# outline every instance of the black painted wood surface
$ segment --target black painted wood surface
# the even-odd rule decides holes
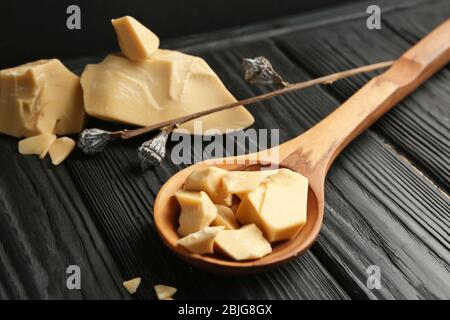
[[[131,298],[121,286],[122,280],[141,275],[143,283],[135,299],[156,299],[152,287],[159,282],[179,288],[178,299],[433,299],[450,298],[450,164],[450,71],[448,66],[353,142],[336,161],[329,174],[326,186],[326,209],[324,225],[317,243],[305,255],[286,265],[265,273],[239,277],[218,276],[194,269],[179,260],[164,247],[154,228],[152,214],[153,203],[160,186],[182,167],[165,160],[161,166],[142,174],[139,170],[136,149],[143,139],[113,144],[97,157],[87,157],[76,151],[62,166],[54,168],[48,159],[43,161],[17,154],[17,139],[0,135],[0,298],[69,299],[127,299]],[[288,81],[299,81],[336,71],[397,57],[407,48],[450,15],[450,7],[447,0],[418,0],[414,1],[379,1],[382,10],[382,30],[368,30],[365,25],[367,3],[350,5],[323,12],[277,20],[251,26],[163,42],[163,46],[180,49],[203,57],[220,76],[229,89],[240,99],[269,90],[253,87],[243,81],[240,58],[261,55],[267,56]],[[253,128],[280,128],[281,142],[295,137],[319,121],[366,82],[374,74],[358,76],[329,85],[293,93],[248,107],[257,120]],[[66,289],[66,266],[78,264],[82,272],[82,290]],[[382,289],[368,290],[366,268],[371,265],[380,266]],[[86,63],[98,62],[103,56],[81,58],[65,62],[71,69],[80,73]],[[89,126],[109,126],[97,121],[90,121]]]

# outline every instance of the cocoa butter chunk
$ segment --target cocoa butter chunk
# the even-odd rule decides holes
[[[139,277],[137,277],[130,280],[126,281],[123,282],[123,285],[130,294],[135,294],[141,282],[141,278]]]
[[[214,240],[216,236],[220,231],[224,230],[224,226],[219,226],[215,227],[207,227],[197,232],[190,234],[183,238],[179,239],[177,243],[182,246],[186,248],[190,251],[197,254],[212,254],[214,250]]]
[[[219,232],[215,239],[215,245],[219,251],[237,261],[257,259],[269,254],[272,250],[270,243],[265,239],[260,229],[255,224],[249,224],[237,230],[226,230]]]
[[[242,196],[247,193],[256,189],[261,183],[265,178],[278,172],[277,170],[265,170],[263,171],[229,171],[223,178],[223,183],[225,188],[228,192],[232,194],[236,194]]]
[[[179,220],[179,227],[177,232],[180,237],[184,237],[190,234],[201,230],[208,226],[213,222],[217,215],[217,209],[214,204],[205,192],[178,191],[175,195],[180,205],[181,209]]]
[[[125,16],[111,21],[116,33],[119,45],[123,54],[129,59],[139,61],[149,59],[151,56],[159,46],[159,38],[154,33],[132,17],[128,16]]]
[[[174,300],[172,299],[173,295],[177,292],[177,289],[176,288],[164,285],[155,285],[154,288],[156,294],[159,300]]]
[[[233,230],[233,229],[237,229],[239,228],[239,224],[235,217],[234,213],[231,208],[228,207],[223,205],[216,205],[217,209],[217,215],[216,219],[212,222],[212,226],[222,226],[226,229]]]
[[[228,192],[224,187],[222,180],[222,178],[226,175],[228,171],[215,167],[207,167],[194,171],[186,178],[184,186],[184,190],[191,191],[205,191],[211,199],[215,204],[220,204],[230,206],[232,203],[232,194]]]
[[[75,147],[76,143],[73,139],[66,137],[61,137],[56,140],[51,146],[49,150],[49,154],[52,161],[53,165],[57,166],[61,163],[68,157]]]
[[[257,189],[248,193],[243,197],[236,213],[236,217],[239,222],[243,224],[256,224],[263,231],[264,235],[268,241],[273,242],[290,239],[305,225],[307,218],[307,205],[308,183],[308,179],[300,174],[287,169],[280,169],[279,172],[266,178]]]
[[[20,140],[18,145],[19,153],[25,155],[39,155],[39,158],[42,159],[45,157],[52,145],[56,139],[56,135],[44,133],[39,135],[27,138]]]
[[[0,70],[0,132],[17,137],[30,137],[44,133],[62,135],[81,132],[84,122],[85,114],[83,104],[83,96],[79,78],[69,70],[58,59],[40,60],[9,69]]]
[[[93,117],[105,120],[141,126],[147,126],[223,105],[237,101],[226,88],[218,77],[203,59],[176,51],[157,49],[148,59],[137,62],[128,59],[121,55],[109,55],[101,63],[88,65],[81,76],[86,112]],[[215,133],[224,133],[227,129],[234,130],[246,128],[255,122],[252,116],[242,105],[234,108],[209,115],[196,119],[201,130],[194,132],[194,122],[190,121],[181,125],[179,129],[186,129],[190,133],[202,134],[207,129],[217,129]]]

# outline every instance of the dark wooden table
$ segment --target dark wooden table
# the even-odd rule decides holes
[[[326,208],[324,225],[318,240],[308,253],[286,265],[265,273],[239,277],[218,276],[194,269],[179,260],[161,242],[154,228],[152,210],[155,197],[161,185],[180,168],[167,160],[153,170],[140,174],[136,150],[142,139],[114,144],[95,158],[76,153],[60,167],[53,167],[48,159],[44,161],[19,155],[17,151],[17,139],[0,135],[0,299],[130,299],[120,283],[125,279],[141,275],[143,283],[135,299],[154,299],[153,284],[161,283],[176,286],[179,290],[176,297],[182,299],[399,299],[450,298],[450,71],[448,66],[358,138],[344,151],[330,171],[326,185]],[[292,17],[250,26],[164,42],[163,46],[203,56],[237,98],[243,98],[264,92],[269,89],[252,87],[243,81],[240,58],[261,55],[267,56],[288,81],[299,81],[365,64],[394,59],[450,15],[449,0],[377,1],[382,9],[382,30],[366,29],[366,9],[369,3],[360,3],[306,15]],[[329,85],[293,93],[248,107],[257,120],[253,128],[280,128],[281,142],[291,139],[318,122],[366,82],[372,75],[358,76]],[[68,290],[66,286],[66,267],[74,264],[80,266],[82,275],[82,290]],[[380,266],[382,288],[370,290],[366,285],[367,266]],[[86,63],[98,61],[102,56],[65,61],[70,68],[80,73]],[[92,120],[89,125],[103,125]]]

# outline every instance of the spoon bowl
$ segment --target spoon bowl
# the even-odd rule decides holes
[[[259,259],[246,261],[234,261],[220,254],[204,255],[195,254],[183,247],[176,244],[179,237],[177,233],[178,221],[180,210],[179,204],[174,196],[175,192],[182,189],[184,182],[188,175],[194,171],[204,167],[213,165],[230,171],[235,170],[246,170],[250,169],[254,171],[258,170],[261,166],[245,164],[243,165],[225,164],[219,160],[213,160],[191,166],[182,170],[172,177],[162,188],[158,195],[155,205],[155,223],[162,239],[167,246],[184,260],[197,267],[217,273],[246,274],[266,270],[298,256],[308,249],[314,242],[319,233],[322,222],[323,214],[323,206],[320,206],[319,202],[314,190],[310,186],[308,189],[307,222],[303,228],[290,240],[278,242],[272,245],[272,252],[268,255]],[[277,167],[272,164],[271,168]]]
[[[328,170],[339,153],[357,136],[450,61],[450,42],[447,37],[450,32],[450,18],[439,26],[400,57],[387,71],[371,80],[339,107],[319,123],[298,137],[272,149],[252,154],[223,159],[214,159],[196,164],[182,170],[173,176],[163,185],[156,198],[153,214],[156,227],[164,243],[179,256],[193,265],[213,272],[235,274],[258,272],[279,265],[304,253],[313,243],[319,234],[323,219],[324,209],[324,183]],[[248,261],[234,261],[219,255],[200,255],[192,253],[177,244],[178,237],[177,233],[179,209],[174,193],[182,188],[185,180],[190,173],[205,166],[215,166],[228,170],[238,170],[257,169],[268,164],[275,164],[297,172],[308,178],[309,184],[307,207],[307,223],[298,233],[289,240],[274,244],[271,253],[259,259]]]

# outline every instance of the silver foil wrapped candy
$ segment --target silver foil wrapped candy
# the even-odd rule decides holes
[[[260,85],[274,85],[281,88],[289,85],[282,78],[274,69],[272,65],[268,59],[262,56],[252,58],[244,58],[242,63],[244,68],[245,74],[245,80],[251,84]]]
[[[165,128],[160,131],[154,138],[143,143],[138,149],[138,155],[141,165],[142,171],[145,171],[151,167],[158,165],[166,156],[166,145],[170,134],[172,130]]]
[[[91,155],[96,154],[102,151],[108,143],[118,138],[119,137],[112,132],[96,128],[90,128],[84,130],[80,133],[78,143],[78,147],[86,154]]]

